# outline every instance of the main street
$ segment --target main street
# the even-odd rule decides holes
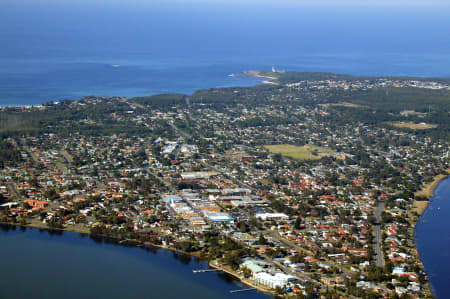
[[[378,203],[378,204],[374,214],[375,214],[375,218],[376,222],[373,226],[373,230],[375,246],[374,245],[375,253],[375,260],[376,264],[379,268],[384,266],[384,262],[382,250],[382,246],[381,225],[381,215],[384,210],[385,206],[385,202],[382,201]]]
[[[14,182],[9,182],[8,185],[9,185],[11,189],[14,193],[16,195],[17,199],[22,201],[24,200],[22,196],[18,191],[16,187]]]

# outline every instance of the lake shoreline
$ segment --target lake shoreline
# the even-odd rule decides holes
[[[445,172],[448,174],[439,174],[434,177],[432,182],[422,185],[420,190],[415,192],[415,196],[425,197],[428,200],[420,200],[414,199],[413,206],[411,210],[415,210],[418,215],[417,219],[414,222],[414,226],[420,216],[424,213],[428,206],[431,198],[435,195],[435,190],[440,182],[444,180],[450,176],[450,169],[446,169]]]
[[[19,256],[21,259],[9,258],[3,259],[0,265],[7,270],[0,284],[2,288],[2,298],[56,298],[63,292],[68,299],[85,297],[94,298],[144,298],[148,296],[158,298],[197,298],[201,299],[214,298],[232,299],[241,297],[232,295],[229,291],[247,288],[234,277],[221,271],[213,271],[203,274],[193,274],[195,270],[209,269],[207,262],[191,256],[160,249],[154,246],[133,246],[133,244],[119,244],[114,240],[98,238],[92,238],[85,234],[75,234],[58,231],[42,230],[10,225],[0,225],[0,239],[5,256]],[[271,298],[265,293],[252,291],[247,294],[248,298],[257,299]],[[55,287],[47,288],[48,281],[55,283]]]
[[[239,275],[237,272],[227,268],[221,265],[216,265],[214,264],[210,261],[208,261],[208,265],[210,268],[214,268],[234,277],[235,278],[245,285],[246,285],[259,291],[269,295],[274,295],[274,292],[268,289],[266,289],[260,286],[253,283],[247,279]]]
[[[424,185],[423,184],[421,189],[415,193],[415,195],[426,196],[429,200],[423,201],[414,200],[413,207],[410,211],[416,210],[417,215],[409,215],[413,218],[411,222],[412,226],[413,240],[415,247],[414,253],[419,261],[421,265],[423,270],[426,274],[427,281],[426,285],[432,296],[435,296],[435,292],[431,286],[430,281],[430,276],[426,269],[422,259],[420,258],[419,251],[416,240],[417,237],[416,232],[416,227],[421,217],[429,207],[431,201],[433,196],[435,196],[435,191],[441,182],[442,182],[450,177],[450,169],[446,169],[447,174],[440,174],[434,177],[432,182]]]
[[[102,235],[92,235],[89,231],[85,230],[78,230],[67,228],[52,228],[31,224],[23,225],[18,223],[6,222],[0,222],[0,225],[7,225],[22,228],[28,228],[48,231],[49,232],[58,232],[62,233],[64,232],[84,234],[94,238],[96,237],[101,238],[105,238],[108,240],[115,240],[114,244],[122,246],[133,247],[144,247],[146,248],[151,247],[166,250],[171,252],[196,258],[200,260],[208,263],[208,267],[219,270],[231,276],[243,284],[256,289],[256,290],[268,295],[274,295],[273,291],[264,288],[260,286],[255,285],[246,279],[242,277],[236,272],[226,268],[224,265],[217,264],[213,264],[211,260],[203,258],[198,254],[194,252],[190,253],[171,247],[165,245],[157,244],[146,241],[142,241],[134,239],[127,239],[123,240],[114,237]]]

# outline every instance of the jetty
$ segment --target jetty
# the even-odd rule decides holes
[[[218,272],[223,270],[217,269],[201,269],[199,270],[193,270],[193,273],[199,273],[214,272]]]
[[[125,239],[120,241],[119,240],[119,244],[122,244],[126,242],[133,241],[130,239]]]
[[[230,290],[230,293],[234,293],[243,292],[256,290],[256,288],[246,288],[244,289]]]

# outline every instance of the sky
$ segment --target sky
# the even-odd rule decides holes
[[[304,5],[313,6],[322,5],[345,6],[390,6],[394,5],[415,6],[446,5],[450,5],[448,0],[165,0],[168,2],[191,3],[199,3],[222,4],[259,4],[288,5]],[[130,0],[140,3],[150,3],[155,2],[155,0]],[[118,2],[123,2],[126,0],[112,0]],[[100,2],[104,0],[96,0]],[[130,2],[129,0],[125,2]]]
[[[221,5],[260,5],[293,6],[319,6],[323,5],[332,6],[350,6],[359,7],[382,6],[436,6],[443,6],[450,7],[450,0],[2,0],[3,4],[9,3],[18,5],[37,4],[45,5],[48,4],[58,4],[62,5],[67,4],[83,3],[92,4],[127,4],[125,5],[136,4],[152,5],[159,4],[207,4],[212,5],[216,4]]]

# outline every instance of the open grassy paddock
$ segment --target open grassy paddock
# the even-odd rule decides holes
[[[438,127],[437,125],[433,124],[421,123],[405,122],[388,122],[388,124],[398,128],[406,128],[414,130],[423,130],[430,129]]]
[[[318,105],[325,107],[340,107],[357,108],[366,108],[369,106],[365,106],[348,102],[342,102],[340,103],[336,103],[320,104]]]
[[[416,212],[418,215],[422,215],[424,211],[425,211],[427,207],[429,202],[427,201],[419,201],[415,200],[413,203],[413,206],[411,210],[412,212]]]
[[[272,153],[278,153],[286,157],[289,157],[298,160],[315,160],[325,156],[333,156],[334,152],[329,148],[321,147],[312,145],[298,146],[284,144],[280,145],[269,145],[263,146]]]

